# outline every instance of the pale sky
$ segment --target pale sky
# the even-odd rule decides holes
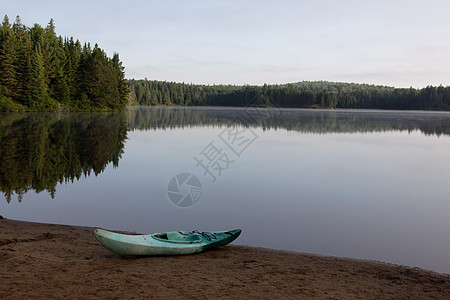
[[[79,0],[75,1],[53,0],[27,1],[3,1],[0,7],[0,16],[8,15],[12,23],[18,14],[25,25],[32,26],[35,22],[45,27],[52,17],[55,22],[57,35],[72,36],[83,42],[96,43],[110,55],[117,51],[124,64],[127,78],[161,80],[191,83],[216,84],[269,84],[319,80],[379,84],[400,87],[423,87],[429,85],[450,85],[450,0],[386,0],[368,1],[364,0],[254,1],[237,0],[217,1],[210,0],[198,1],[112,1]]]

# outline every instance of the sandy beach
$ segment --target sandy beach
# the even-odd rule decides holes
[[[242,246],[230,245],[216,250],[188,256],[132,258],[122,258],[103,248],[93,237],[93,228],[62,225],[44,224],[4,219],[0,220],[0,299],[306,299],[310,298],[329,299],[450,299],[450,276],[418,269],[375,262],[343,258],[330,257]]]

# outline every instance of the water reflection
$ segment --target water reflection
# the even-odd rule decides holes
[[[238,242],[249,245],[376,260],[422,267],[448,273],[450,269],[449,211],[450,145],[450,114],[434,112],[340,111],[281,109],[163,108],[155,107],[130,109],[120,114],[16,114],[0,115],[0,188],[9,202],[13,193],[18,193],[22,202],[0,203],[1,215],[12,219],[99,227],[140,232],[155,232],[198,229],[204,231],[238,227],[244,230]],[[169,201],[167,190],[170,180],[180,172],[188,172],[198,177],[202,184],[202,195],[196,206],[182,210]],[[207,177],[194,159],[212,141],[235,161],[215,183]],[[259,138],[238,158],[220,138],[227,125],[250,126]],[[46,193],[35,193],[46,189],[53,196],[56,188],[56,202]]]
[[[146,107],[142,108],[127,109],[128,125],[128,130],[148,130],[210,126],[220,126],[239,125],[262,128],[263,130],[278,129],[308,133],[360,133],[394,131],[419,131],[428,135],[450,135],[450,114],[445,112],[416,112],[410,111],[406,112],[390,111],[357,110],[318,110],[300,109],[230,108],[216,108],[206,107],[198,108],[168,107]]]
[[[122,154],[125,141],[127,136],[126,127],[126,115],[122,113],[108,113],[90,114],[86,113],[66,114],[38,114],[2,114],[0,118],[0,188],[9,204],[14,193],[18,195],[19,202],[28,190],[39,192],[47,190],[54,199],[56,184],[64,182],[72,182],[83,175],[87,176],[93,173],[98,176],[110,162],[116,167]]]
[[[46,190],[54,197],[57,183],[67,183],[88,175],[101,173],[110,162],[116,167],[122,154],[128,130],[147,130],[238,125],[261,128],[263,130],[277,129],[317,134],[332,133],[360,133],[394,131],[419,131],[427,135],[450,135],[450,114],[444,113],[371,111],[286,109],[222,108],[143,107],[130,109],[122,113],[92,113],[56,114],[45,113],[23,114],[2,114],[0,118],[0,190],[4,193],[6,200],[10,203],[13,194],[17,193],[19,202],[28,190],[39,192]]]

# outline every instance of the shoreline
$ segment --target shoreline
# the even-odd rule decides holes
[[[74,113],[104,113],[123,112],[131,109],[140,108],[161,108],[184,109],[218,109],[241,110],[247,110],[251,109],[255,110],[260,109],[294,110],[317,111],[352,112],[369,112],[414,113],[450,113],[450,110],[440,109],[403,109],[381,108],[362,108],[340,107],[328,108],[330,107],[319,107],[285,106],[240,106],[218,105],[129,105],[121,109],[68,109],[46,110],[0,110],[0,113],[9,114],[18,114],[22,113],[26,114],[39,113],[61,113],[65,114]]]
[[[367,298],[371,299],[388,298],[431,298],[450,299],[450,275],[414,268],[373,261],[310,254],[237,245],[231,245],[194,255],[162,257],[123,258],[108,251],[95,240],[92,227],[38,223],[0,218],[0,299],[31,298],[156,298],[192,299],[203,298],[251,299],[258,298]]]

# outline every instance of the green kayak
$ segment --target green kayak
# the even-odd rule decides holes
[[[241,233],[240,229],[228,231],[211,232],[183,231],[156,233],[148,235],[134,235],[122,234],[100,229],[94,229],[94,237],[106,248],[112,252],[124,256],[151,256],[174,255],[179,255],[192,254],[220,247],[230,243],[236,239]]]

